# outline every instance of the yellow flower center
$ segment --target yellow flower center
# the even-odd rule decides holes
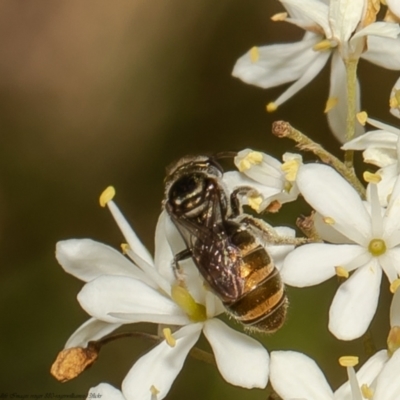
[[[385,242],[381,239],[375,239],[371,240],[368,246],[368,250],[372,255],[376,257],[381,255],[385,253],[386,251],[386,246]]]
[[[199,322],[207,320],[206,310],[205,306],[196,302],[187,290],[183,287],[178,285],[174,285],[171,290],[171,296],[175,303],[179,305],[187,314],[191,321],[195,322]]]

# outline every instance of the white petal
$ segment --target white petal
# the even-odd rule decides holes
[[[336,106],[329,110],[327,114],[328,122],[331,129],[336,138],[342,143],[346,141],[347,101],[346,76],[346,70],[343,61],[340,56],[338,51],[334,51],[332,59],[331,66],[330,83],[329,98],[337,99],[337,103]],[[356,107],[357,113],[360,109],[360,94],[359,83],[357,79],[356,94]],[[356,123],[356,129],[355,136],[359,136],[364,133],[364,129],[360,124]]]
[[[366,133],[344,144],[340,149],[347,150],[364,150],[370,147],[393,149],[397,148],[396,147],[397,142],[398,138],[398,135],[392,132],[387,131],[383,130],[374,130]]]
[[[268,351],[257,341],[242,333],[235,331],[218,319],[212,319],[205,322],[203,331],[209,342],[213,350],[219,371],[225,380],[230,383],[239,386],[247,388],[263,388],[268,384],[269,361]]]
[[[391,23],[380,21],[368,25],[362,29],[358,31],[352,36],[352,40],[359,38],[363,36],[371,35],[376,37],[389,38],[396,39],[400,33],[400,29],[399,25],[395,23]]]
[[[87,400],[92,400],[96,398],[100,399],[115,400],[126,400],[121,391],[115,388],[109,384],[107,383],[100,383],[100,384],[96,386],[91,388],[88,393]]]
[[[359,269],[345,282],[338,289],[332,303],[329,314],[329,329],[339,340],[353,340],[363,335],[367,329],[375,313],[378,301],[382,271],[374,260],[367,265]]]
[[[58,242],[56,246],[56,258],[65,271],[86,282],[106,274],[129,276],[148,282],[149,280],[141,270],[137,266],[132,263],[119,252],[107,245],[88,239],[71,239]]]
[[[390,243],[391,242],[390,238],[396,231],[400,230],[400,175],[398,175],[397,179],[394,185],[393,190],[391,194],[389,203],[385,213],[383,224],[384,224],[385,239],[389,242],[390,247],[399,243]]]
[[[398,0],[386,0],[386,3],[391,12],[397,16],[399,19],[400,17],[400,4]]]
[[[148,264],[155,265],[152,257],[146,248],[137,236],[136,234],[117,206],[113,201],[108,201],[107,205],[115,220],[126,240],[133,252],[137,253],[139,257],[145,260]]]
[[[367,163],[378,166],[380,168],[393,165],[393,164],[397,164],[397,153],[395,149],[373,148],[367,148],[363,153],[363,158],[365,163]]]
[[[319,53],[315,52],[312,48],[321,38],[318,34],[312,37],[298,42],[287,44],[281,44],[258,47],[259,59],[253,63],[249,51],[237,60],[233,70],[232,75],[247,83],[266,88],[274,87],[286,83],[299,79],[315,61],[319,57]]]
[[[365,0],[331,0],[329,7],[329,19],[333,32],[334,37],[338,38],[341,43],[343,44],[348,41],[359,23],[363,14]]]
[[[330,243],[335,244],[354,244],[353,241],[336,230],[332,226],[325,222],[322,216],[317,212],[315,212],[313,218],[314,222],[314,226],[317,232],[321,239]]]
[[[273,179],[271,178],[268,186],[257,182],[252,179],[247,177],[242,173],[235,171],[231,171],[224,173],[223,181],[229,192],[231,192],[241,187],[250,187],[252,188],[265,198],[270,198],[280,193],[283,189],[283,179]],[[244,197],[243,201],[246,202],[246,197]]]
[[[270,372],[270,378],[272,386],[279,396],[285,399],[329,400],[333,399],[332,391],[327,382],[325,377],[315,362],[310,358],[301,353],[290,351],[275,351],[271,353]]]
[[[163,210],[159,217],[156,228],[155,239],[155,250],[154,263],[159,273],[171,283],[175,281],[176,279],[174,275],[172,262],[174,255],[169,240],[167,240],[167,235],[171,235],[170,240],[173,241],[182,239],[176,229],[171,229],[170,224],[173,225],[165,210]],[[181,251],[185,247],[182,242]]]
[[[188,353],[197,341],[201,332],[201,325],[198,325],[200,329],[196,332],[176,340],[176,345],[172,348],[164,341],[138,360],[129,371],[122,384],[122,391],[127,400],[139,400],[150,399],[150,391],[152,387],[160,392],[157,395],[157,400],[162,400],[168,393],[176,377],[181,370]]]
[[[331,167],[319,164],[308,164],[300,167],[297,177],[297,183],[300,191],[309,204],[324,217],[328,217],[334,220],[333,227],[340,232],[360,245],[367,245],[371,232],[371,228],[370,217],[363,204],[361,199],[353,187]]]
[[[322,2],[318,0],[279,0],[283,4],[290,14],[291,17],[297,20],[301,20],[306,22],[305,26],[309,25],[309,21],[311,21],[322,28],[326,36],[331,37],[331,31],[328,19],[328,6]]]
[[[102,320],[113,323],[141,322],[158,322],[158,316],[163,316],[162,322],[165,323],[165,317],[169,318],[169,323],[179,325],[189,323],[188,319],[182,310],[172,300],[140,281],[126,277],[104,275],[86,284],[78,295],[78,301],[88,314]],[[126,313],[132,316],[129,322],[125,319],[111,316],[111,314],[117,315],[118,313],[122,314]],[[137,317],[133,316],[137,313]]]
[[[318,284],[330,278],[336,274],[335,267],[339,265],[343,267],[367,251],[359,245],[339,245],[319,243],[314,244],[307,244],[297,248],[286,257],[281,272],[281,276],[284,282],[289,285],[299,287],[303,287]]]
[[[374,394],[374,398],[381,400],[393,400],[399,398],[400,390],[400,381],[399,377],[400,365],[400,352],[398,349],[392,356],[389,360],[384,367],[382,371],[378,376],[376,389]]]
[[[91,341],[98,340],[117,329],[122,324],[114,324],[102,321],[95,318],[91,318],[83,324],[71,335],[66,344],[64,348],[79,347],[85,348],[90,340]]]
[[[400,70],[400,39],[398,38],[396,39],[372,36],[368,36],[367,42],[368,50],[360,56],[362,58],[372,63],[387,69],[394,70]]]
[[[400,248],[396,247],[386,251],[383,255],[379,256],[378,260],[380,265],[388,279],[390,283],[393,283],[397,278],[400,271]]]
[[[299,91],[315,78],[325,65],[330,57],[330,51],[320,52],[313,51],[318,55],[312,61],[308,67],[297,81],[295,82],[278,97],[274,102],[278,106],[285,102]]]

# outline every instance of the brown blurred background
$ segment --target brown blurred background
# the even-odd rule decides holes
[[[89,237],[118,247],[122,237],[107,211],[98,206],[98,196],[106,186],[113,184],[117,190],[117,202],[147,246],[153,250],[153,236],[162,198],[165,166],[185,154],[237,150],[248,147],[266,151],[280,158],[283,151],[294,151],[293,143],[272,138],[269,127],[274,119],[285,119],[340,155],[337,144],[331,136],[322,112],[328,92],[329,72],[328,67],[305,89],[273,115],[265,114],[265,104],[277,96],[284,88],[266,91],[246,85],[230,76],[235,60],[254,45],[300,40],[303,32],[287,24],[270,22],[270,16],[283,9],[277,1],[245,0],[196,1],[178,0],[57,0],[1,0],[0,7],[0,305],[2,320],[0,342],[0,394],[86,394],[90,387],[105,380],[118,387],[129,368],[152,344],[130,338],[108,345],[95,365],[76,380],[63,384],[56,382],[49,374],[50,365],[69,336],[87,317],[75,299],[82,283],[63,272],[54,257],[55,243],[60,239]],[[339,343],[327,331],[327,310],[336,288],[334,280],[316,288],[289,291],[292,306],[288,323],[274,336],[260,338],[268,349],[292,349],[306,352],[320,363],[334,388],[346,378],[337,365],[337,356],[350,353],[362,356],[362,341]],[[167,399],[218,399],[222,397],[266,399],[266,391],[237,389],[226,383],[213,368],[189,358]],[[388,95],[399,74],[361,63],[360,70],[365,108],[373,116],[395,124],[388,112]],[[387,329],[388,302],[387,285],[385,281],[379,319],[375,319],[372,331],[378,348],[383,348]],[[299,210],[289,204],[275,221],[282,223],[292,223]],[[150,331],[155,327],[139,326]],[[379,82],[372,79],[379,74]]]

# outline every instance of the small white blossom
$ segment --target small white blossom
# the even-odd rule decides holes
[[[382,206],[387,206],[391,194],[396,180],[400,173],[399,157],[400,149],[400,130],[394,127],[368,117],[365,122],[379,129],[370,131],[346,143],[342,147],[343,150],[363,150],[363,154],[364,162],[381,167],[376,173],[381,179],[377,185],[380,202]],[[370,187],[368,187],[368,194],[370,191]]]
[[[280,0],[291,17],[281,17],[284,21],[294,24],[307,31],[301,42],[254,47],[236,62],[232,74],[247,83],[265,88],[269,88],[290,82],[295,81],[280,97],[267,106],[267,111],[273,111],[310,82],[322,69],[332,54],[331,67],[330,91],[326,109],[331,128],[336,137],[343,143],[347,110],[346,75],[345,60],[362,58],[387,69],[400,70],[400,41],[398,37],[400,30],[398,24],[383,22],[374,22],[367,10],[367,0],[332,0],[328,3],[321,0]],[[362,134],[362,127],[358,125],[356,135]],[[359,110],[359,93],[357,93],[357,102]]]
[[[270,377],[272,386],[279,396],[284,400],[304,399],[311,400],[361,400],[365,398],[372,400],[394,400],[399,397],[400,389],[400,381],[397,376],[400,366],[400,352],[395,353],[389,360],[386,350],[381,350],[373,356],[355,373],[353,367],[347,367],[349,380],[333,393],[323,373],[312,359],[301,353],[290,351],[275,351],[271,353],[270,370]]]
[[[400,272],[400,178],[396,182],[387,209],[383,210],[379,203],[376,187],[372,188],[369,202],[363,202],[353,187],[332,168],[324,165],[316,164],[307,164],[299,169],[297,180],[300,191],[306,200],[321,216],[327,227],[326,232],[319,232],[322,238],[331,242],[307,244],[297,248],[286,257],[281,274],[285,284],[301,287],[314,285],[329,279],[338,272],[342,276],[355,271],[338,289],[332,303],[329,314],[329,329],[339,339],[350,340],[360,337],[367,329],[375,313],[378,301],[382,271],[383,270],[392,284]],[[346,240],[335,241],[333,236],[326,234],[330,229]]]
[[[267,154],[249,149],[239,151],[234,160],[235,164],[239,171],[232,171],[224,173],[223,180],[227,188],[230,193],[241,187],[248,187],[254,189],[254,193],[241,197],[241,203],[250,205],[256,212],[261,212],[272,205],[276,208],[271,207],[268,211],[277,211],[281,204],[293,201],[297,199],[299,192],[295,181],[298,168],[302,163],[302,158],[299,154],[285,153],[283,157],[284,164]]]
[[[230,328],[218,319],[213,318],[225,310],[218,298],[204,287],[204,283],[191,259],[184,263],[184,281],[187,289],[178,286],[172,268],[173,254],[170,245],[177,246],[183,241],[164,211],[160,216],[155,234],[155,256],[154,260],[140,241],[113,201],[106,202],[128,243],[124,248],[131,261],[115,250],[103,244],[87,239],[76,239],[58,242],[56,254],[57,259],[66,271],[87,282],[78,295],[78,300],[83,308],[92,318],[80,327],[68,341],[66,347],[85,347],[88,341],[98,339],[124,324],[139,322],[150,322],[167,326],[180,326],[177,331],[164,330],[165,339],[135,363],[122,383],[122,394],[128,400],[151,399],[155,392],[158,400],[165,397],[182,366],[188,353],[203,332],[212,347],[219,371],[227,382],[247,388],[265,387],[268,381],[269,354],[256,340]]]

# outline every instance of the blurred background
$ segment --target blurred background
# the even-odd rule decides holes
[[[137,339],[125,339],[107,345],[96,364],[75,380],[61,384],[49,375],[50,366],[70,335],[88,317],[75,299],[83,283],[64,273],[53,256],[57,240],[88,237],[118,247],[123,239],[107,210],[98,207],[98,196],[110,183],[117,188],[116,201],[147,247],[153,251],[154,230],[161,206],[165,168],[172,161],[186,154],[213,153],[250,147],[280,157],[284,151],[294,151],[293,143],[273,138],[269,130],[274,119],[285,119],[340,156],[339,146],[330,134],[323,111],[328,92],[329,70],[328,65],[314,81],[272,115],[265,112],[265,105],[282,93],[283,87],[267,91],[244,84],[230,75],[235,61],[252,46],[300,40],[303,32],[288,24],[270,22],[270,16],[283,10],[278,1],[256,0],[206,0],[191,2],[184,0],[84,0],[33,1],[1,0],[0,5],[0,286],[1,329],[0,338],[0,394],[41,395],[86,394],[89,388],[101,382],[108,382],[118,387],[132,364],[153,345]],[[305,352],[316,360],[335,389],[347,378],[336,362],[339,355],[356,354],[365,360],[362,340],[346,343],[337,342],[327,330],[327,312],[338,283],[332,280],[317,287],[299,290],[287,288],[291,304],[288,323],[273,336],[257,336],[269,350],[291,349]],[[226,383],[214,368],[189,357],[167,399],[267,398],[267,391],[236,388]],[[388,96],[399,74],[362,62],[359,69],[365,109],[374,117],[392,124],[398,123],[388,112]],[[379,311],[370,328],[377,348],[384,348],[388,329],[388,308],[390,297],[384,279]],[[300,208],[288,205],[271,221],[292,226]],[[134,328],[154,332],[154,327],[141,325]],[[304,203],[299,212],[309,212]]]

